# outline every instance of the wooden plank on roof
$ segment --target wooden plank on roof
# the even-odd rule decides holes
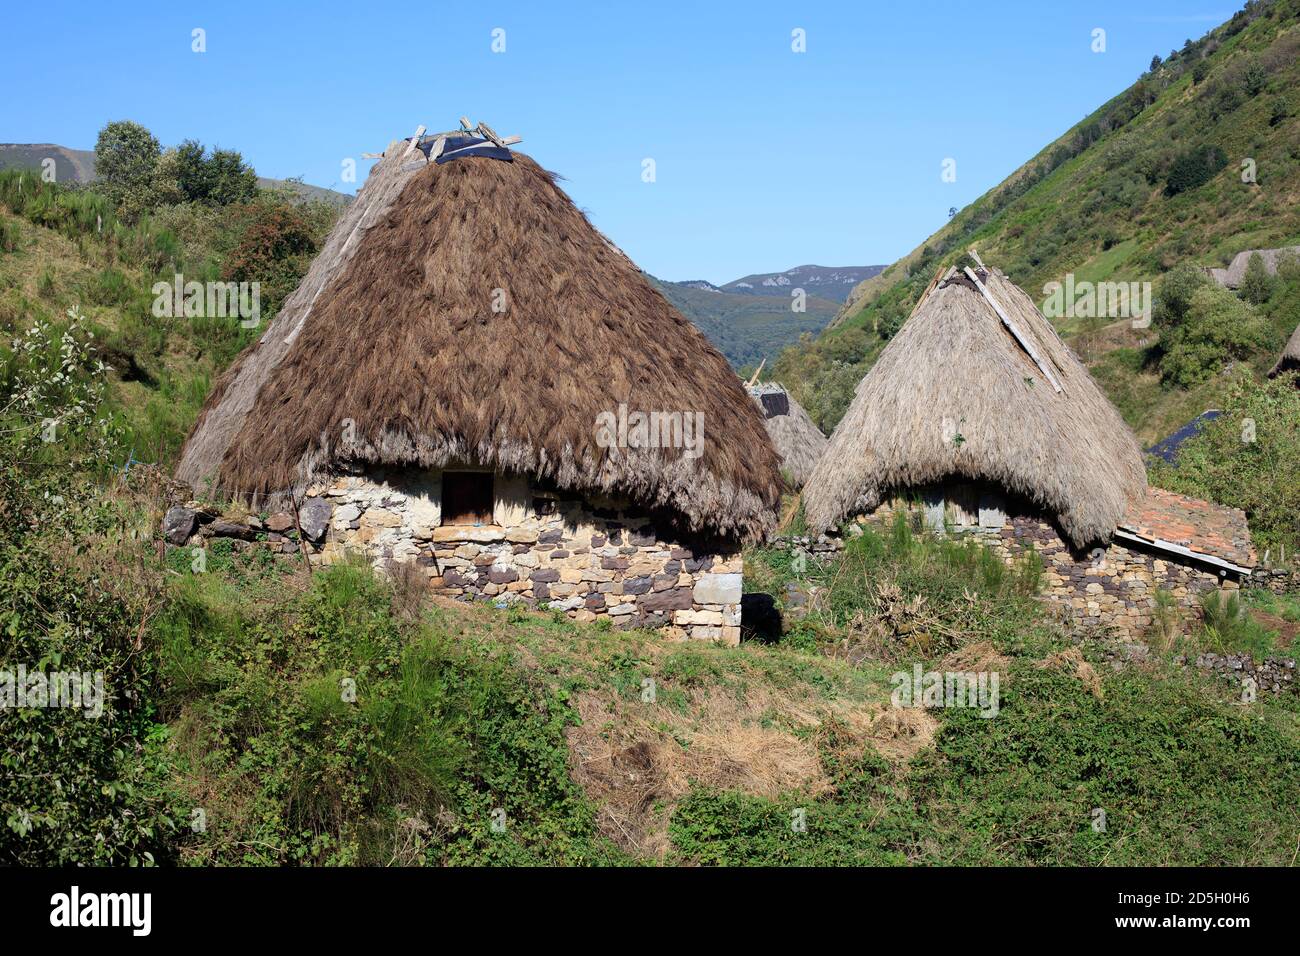
[[[1205,562],[1214,566],[1230,570],[1240,574],[1248,574],[1251,569],[1210,554],[1195,551],[1191,549],[1159,538],[1147,537],[1127,531],[1118,527],[1114,533],[1116,538],[1142,544],[1146,544],[1162,550],[1182,556]]]
[[[996,301],[974,271],[967,266],[964,271],[994,310],[1004,325],[1035,363],[1057,393],[1063,393],[1063,388],[1047,362],[1030,340]]]
[[[409,142],[406,150],[403,155],[404,160],[414,151],[427,128],[422,124],[417,127],[414,135]]]

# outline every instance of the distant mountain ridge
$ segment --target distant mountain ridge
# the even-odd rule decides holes
[[[88,183],[96,179],[96,160],[94,151],[74,149],[55,144],[24,144],[0,143],[0,168],[41,169],[45,159],[54,159],[56,181],[62,183]],[[287,180],[257,176],[258,185],[264,188],[287,188],[307,199],[315,199],[341,207],[351,202],[352,197],[328,188]]]
[[[722,291],[746,294],[788,297],[793,289],[802,287],[808,294],[843,303],[856,286],[883,271],[887,266],[880,265],[841,267],[828,267],[809,264],[798,266],[784,272],[751,274],[720,286]]]
[[[866,279],[879,273],[884,266],[838,267],[803,265],[783,272],[751,274],[720,286],[701,279],[676,282],[651,278],[673,305],[696,325],[737,369],[764,361],[773,361],[784,348],[797,342],[804,333],[819,334],[840,309],[850,291]],[[792,291],[800,288],[806,293],[802,311],[795,312]]]

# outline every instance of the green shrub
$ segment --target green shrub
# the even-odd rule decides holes
[[[21,238],[21,233],[16,223],[8,219],[2,219],[0,223],[0,253],[8,254],[16,252],[20,248]]]
[[[1227,165],[1228,160],[1225,152],[1217,146],[1205,145],[1178,155],[1172,164],[1166,182],[1165,195],[1170,197],[1203,185]]]
[[[1260,253],[1256,252],[1249,257],[1246,270],[1239,288],[1238,293],[1242,299],[1254,305],[1261,305],[1269,299],[1272,293],[1274,285],[1274,277],[1268,273],[1264,260]]]
[[[1300,483],[1294,479],[1300,472],[1300,392],[1290,375],[1258,383],[1245,375],[1235,382],[1223,404],[1223,413],[1180,447],[1176,466],[1154,461],[1150,470],[1151,483],[1185,494],[1243,508],[1249,520],[1252,538],[1258,548],[1285,546],[1292,555],[1300,545]]]
[[[1274,337],[1270,323],[1247,303],[1202,276],[1194,278],[1187,268],[1172,271],[1162,283],[1159,302],[1153,318],[1160,331],[1162,356],[1160,362],[1162,376],[1168,383],[1185,388],[1204,382],[1217,373],[1230,361],[1246,359],[1271,347]]]

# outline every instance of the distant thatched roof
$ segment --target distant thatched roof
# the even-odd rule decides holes
[[[1129,428],[1027,295],[999,272],[981,270],[970,274],[950,271],[924,297],[862,382],[803,493],[808,520],[817,531],[830,528],[851,514],[872,510],[886,493],[956,476],[989,480],[1031,499],[1051,513],[1076,545],[1109,538],[1130,505],[1141,500],[1147,485],[1140,450]]]
[[[1281,262],[1288,257],[1300,259],[1300,246],[1270,249],[1245,250],[1237,254],[1227,268],[1208,268],[1207,273],[1219,284],[1232,289],[1239,288],[1244,278],[1251,257],[1256,254],[1260,255],[1266,272],[1270,275],[1275,275]]]
[[[561,488],[626,495],[645,506],[678,514],[690,529],[733,537],[760,537],[773,527],[780,490],[778,461],[756,409],[722,355],[652,287],[635,265],[598,233],[546,171],[522,153],[508,161],[472,156],[430,165],[400,144],[386,153],[265,335],[222,375],[183,449],[178,476],[200,489],[206,482],[237,493],[267,495],[303,488],[344,461],[439,467],[451,462],[470,462],[548,479]],[[597,438],[599,415],[618,414],[620,403],[630,412],[703,413],[704,442],[698,458],[674,448],[605,449]]]
[[[768,433],[784,468],[789,474],[796,489],[803,487],[826,447],[828,440],[805,411],[782,386],[774,384],[759,384],[747,389],[764,414]]]
[[[1300,326],[1296,327],[1278,361],[1269,373],[1270,378],[1280,374],[1291,370],[1300,369]]]

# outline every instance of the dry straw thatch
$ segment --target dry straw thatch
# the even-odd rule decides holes
[[[1109,538],[1130,504],[1141,499],[1147,485],[1140,449],[1126,424],[1027,295],[1000,272],[981,269],[974,273],[985,292],[964,272],[951,271],[926,294],[857,389],[856,396],[803,492],[809,525],[824,531],[853,514],[871,511],[889,493],[955,477],[990,481],[1029,499],[1055,516],[1061,528],[1077,546]],[[993,301],[1026,340],[1022,344],[1001,319]]]
[[[412,163],[400,144],[390,148],[260,342],[246,350],[218,383],[186,443],[177,475],[199,489],[206,483],[254,496],[303,489],[344,461],[434,467],[465,461],[547,479],[561,489],[626,495],[646,507],[678,515],[690,530],[739,538],[760,538],[773,528],[781,488],[777,457],[752,401],[720,353],[650,285],[642,273],[592,226],[547,172],[522,153],[509,162],[473,155],[443,165]],[[699,458],[675,448],[606,449],[597,442],[598,415],[617,412],[622,403],[630,412],[703,413],[704,441]]]
[[[782,467],[788,474],[795,489],[803,487],[827,446],[828,440],[805,411],[784,388],[778,385],[765,384],[749,387],[750,394],[762,410],[766,420],[766,428],[781,462]]]
[[[1300,369],[1300,326],[1297,326],[1287,343],[1281,356],[1269,373],[1270,378],[1286,372]]]

